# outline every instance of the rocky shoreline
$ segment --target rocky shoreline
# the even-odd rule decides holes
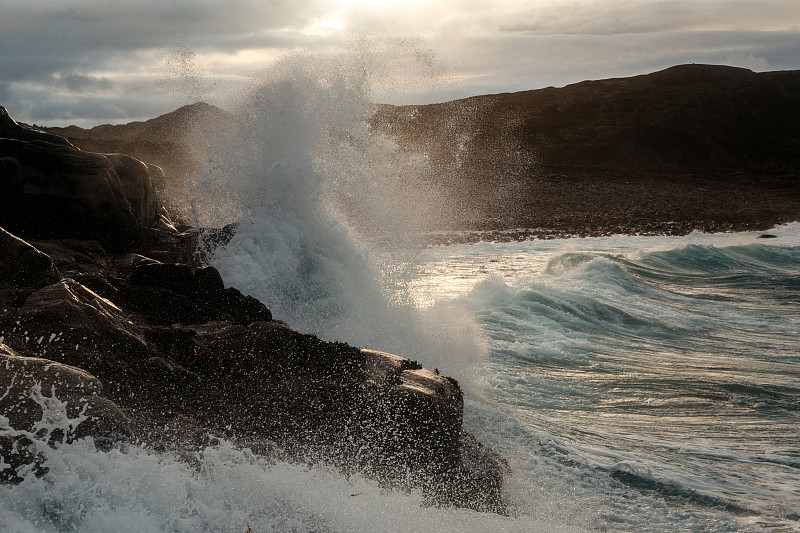
[[[80,151],[64,139],[19,125],[0,107],[0,369],[0,483],[16,483],[25,475],[42,475],[48,467],[37,454],[34,440],[54,443],[91,436],[98,447],[108,449],[126,441],[175,451],[207,446],[211,435],[231,440],[260,453],[295,461],[320,461],[379,480],[388,487],[420,490],[430,504],[458,506],[503,514],[507,509],[501,489],[507,468],[501,458],[462,429],[463,397],[457,382],[399,356],[327,341],[291,330],[257,300],[227,286],[217,270],[202,263],[203,251],[226,243],[235,228],[216,230],[177,225],[160,204],[153,182],[163,178],[160,169],[124,155],[104,155]],[[52,403],[65,406],[62,418],[42,424]]]
[[[424,234],[422,239],[428,247],[487,242],[504,243],[531,240],[542,240],[609,237],[618,235],[627,236],[684,236],[696,231],[707,233],[732,233],[754,231],[766,232],[760,236],[769,238],[769,230],[781,225],[781,221],[744,222],[740,223],[709,221],[666,221],[594,226],[589,225],[583,226],[576,225],[568,228],[546,227],[521,227],[506,229],[455,230],[430,231]],[[787,222],[797,222],[787,218]]]

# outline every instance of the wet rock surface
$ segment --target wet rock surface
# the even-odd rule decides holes
[[[298,333],[273,318],[265,304],[226,285],[216,268],[203,265],[197,242],[224,245],[236,229],[201,230],[173,224],[167,213],[150,200],[147,166],[124,156],[108,157],[81,152],[66,144],[32,137],[11,125],[0,132],[19,138],[0,140],[8,165],[0,167],[0,188],[26,200],[25,210],[5,212],[1,220],[15,231],[0,230],[0,420],[0,450],[3,482],[18,481],[19,468],[43,468],[23,431],[36,431],[47,405],[56,408],[66,401],[65,416],[75,423],[56,438],[92,436],[99,444],[122,440],[156,442],[167,449],[195,445],[210,433],[244,443],[253,449],[276,450],[292,460],[322,461],[374,477],[389,486],[420,489],[432,504],[452,504],[495,513],[507,510],[501,492],[504,469],[502,460],[462,430],[463,397],[457,383],[400,356],[367,350]],[[50,192],[74,186],[82,192],[80,196]],[[33,195],[25,184],[38,179],[44,187]],[[21,157],[29,149],[42,154],[42,159]],[[52,211],[43,211],[42,196]]]
[[[47,471],[34,440],[51,444],[69,442],[86,437],[92,437],[99,448],[109,448],[119,441],[131,437],[128,418],[116,404],[104,397],[100,381],[81,369],[43,359],[20,356],[7,346],[0,343],[0,456],[8,467],[0,470],[0,482],[22,482],[21,472],[30,467],[38,475]]]

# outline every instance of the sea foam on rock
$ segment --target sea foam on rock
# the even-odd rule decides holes
[[[506,512],[502,494],[503,460],[462,430],[463,398],[458,383],[405,358],[300,334],[275,319],[261,302],[225,285],[217,269],[200,264],[203,255],[196,252],[200,241],[224,244],[236,227],[212,231],[174,225],[156,201],[151,187],[153,168],[126,156],[84,153],[62,141],[19,125],[2,108],[0,118],[0,185],[3,201],[0,236],[0,418],[8,423],[0,428],[0,464],[5,481],[18,481],[26,463],[36,463],[35,453],[8,455],[23,448],[18,432],[34,428],[39,411],[23,407],[50,392],[70,407],[66,416],[81,428],[71,435],[158,442],[175,450],[188,446],[201,435],[211,433],[243,442],[253,449],[269,449],[277,443],[290,458],[324,462],[369,475],[391,486],[421,490],[430,503],[458,505],[484,511]],[[165,425],[182,428],[166,435]]]
[[[8,346],[0,343],[0,444],[0,455],[7,468],[0,468],[0,481],[22,481],[21,473],[32,465],[34,473],[41,473],[45,469],[36,443],[68,442],[89,436],[99,445],[106,447],[131,435],[127,417],[116,404],[103,396],[103,387],[99,380],[81,369],[43,359],[19,356]]]

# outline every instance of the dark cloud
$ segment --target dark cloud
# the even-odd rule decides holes
[[[76,92],[83,92],[95,90],[107,91],[113,89],[113,85],[111,81],[106,78],[79,74],[71,73],[62,76],[61,78],[69,91]]]
[[[51,120],[61,122],[72,117],[120,119],[135,109],[143,109],[139,100],[145,94],[158,101],[185,103],[180,95],[196,99],[204,97],[205,78],[211,74],[196,56],[208,52],[232,56],[247,49],[282,49],[296,45],[302,38],[301,30],[321,13],[322,0],[228,0],[224,2],[208,0],[141,0],[137,2],[104,2],[97,0],[38,0],[34,2],[0,0],[0,95],[27,120]],[[145,80],[146,89],[131,83],[129,79],[139,76]],[[97,107],[83,103],[91,99],[97,99]],[[116,95],[104,94],[114,90],[121,91]],[[148,106],[148,112],[160,105]]]
[[[0,77],[5,80],[35,79],[62,70],[90,70],[113,63],[117,57],[127,55],[134,51],[167,48],[177,43],[199,49],[213,47],[221,51],[235,52],[243,47],[271,47],[287,45],[287,38],[280,29],[300,27],[308,23],[317,2],[305,0],[299,8],[294,2],[233,0],[225,2],[187,0],[170,2],[150,1],[118,3],[115,8],[101,8],[92,2],[18,2],[10,0],[0,0],[0,47],[3,51],[0,61]]]
[[[227,0],[223,2],[212,0],[140,0],[136,2],[118,2],[107,4],[94,0],[72,1],[38,0],[34,2],[20,2],[13,0],[3,0],[4,22],[0,22],[0,33],[11,39],[47,34],[50,42],[63,38],[72,43],[101,43],[105,46],[136,47],[151,45],[165,40],[220,35],[238,35],[276,29],[303,27],[315,17],[322,14],[324,2],[317,0],[294,1],[290,0]]]

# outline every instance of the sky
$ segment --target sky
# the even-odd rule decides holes
[[[355,53],[368,57],[363,67],[376,70],[370,100],[382,103],[429,103],[483,94],[561,86],[583,80],[644,74],[683,63],[725,64],[759,71],[800,69],[800,2],[794,0],[159,0],[0,0],[0,102],[16,120],[43,125],[90,125],[144,120],[200,100],[229,109],[246,87],[269,75],[270,66],[294,54],[322,58]]]

